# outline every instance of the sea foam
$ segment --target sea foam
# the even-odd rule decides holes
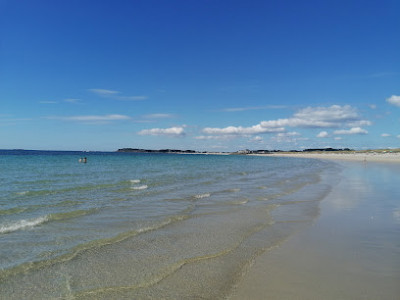
[[[48,216],[44,216],[33,219],[27,220],[22,220],[9,224],[1,225],[0,228],[0,233],[5,234],[3,233],[8,233],[33,227],[44,223],[48,221]]]
[[[143,185],[139,186],[132,186],[131,189],[136,190],[141,190],[146,189],[149,187],[146,185]]]
[[[209,193],[203,193],[205,194],[200,194],[193,196],[197,199],[207,198],[211,196],[211,194]]]

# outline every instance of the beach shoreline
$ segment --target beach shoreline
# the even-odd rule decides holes
[[[388,153],[366,152],[368,153],[354,152],[347,153],[339,152],[321,152],[315,153],[293,152],[284,152],[282,153],[260,154],[248,154],[253,156],[276,157],[284,157],[307,158],[319,159],[336,160],[347,161],[370,162],[393,163],[400,163],[400,153]]]
[[[311,226],[290,238],[286,242],[269,252],[265,252],[255,259],[254,263],[238,283],[229,298],[230,300],[251,299],[371,299],[395,299],[400,293],[398,285],[400,274],[397,268],[400,262],[398,257],[399,249],[397,239],[399,231],[397,227],[400,221],[400,208],[393,199],[397,184],[395,179],[400,170],[400,165],[391,162],[399,162],[398,155],[382,155],[367,156],[367,160],[373,164],[357,163],[363,160],[363,156],[351,154],[278,154],[271,156],[328,159],[336,159],[343,168],[340,181],[334,188],[320,203],[320,215]]]

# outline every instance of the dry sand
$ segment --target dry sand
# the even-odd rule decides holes
[[[347,153],[337,152],[329,152],[307,153],[300,152],[298,153],[288,153],[284,153],[262,154],[256,156],[272,156],[287,157],[310,158],[324,159],[337,160],[358,161],[369,162],[379,162],[396,163],[400,163],[400,153],[381,153],[375,152],[377,153],[371,152],[366,153],[354,152]]]

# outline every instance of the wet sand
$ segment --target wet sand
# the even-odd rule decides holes
[[[234,300],[251,299],[394,299],[400,299],[400,211],[400,202],[398,202],[398,187],[400,183],[400,165],[375,163],[361,164],[357,162],[341,162],[344,168],[341,181],[329,195],[320,204],[320,216],[312,226],[289,239],[279,247],[256,258],[254,264],[239,282],[230,298]]]

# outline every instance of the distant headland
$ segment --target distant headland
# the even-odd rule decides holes
[[[355,151],[347,148],[343,149],[326,148],[316,149],[306,149],[301,151],[297,150],[284,151],[282,150],[251,150],[247,149],[243,150],[239,150],[235,152],[217,152],[201,151],[189,150],[167,149],[153,150],[149,149],[129,148],[122,148],[117,150],[117,152],[138,153],[161,153],[184,154],[265,154],[281,152],[322,152],[345,151]]]
[[[121,148],[123,149],[118,149],[117,152],[139,153],[202,153],[194,150],[186,150],[168,149],[153,150],[147,149],[128,148]]]

